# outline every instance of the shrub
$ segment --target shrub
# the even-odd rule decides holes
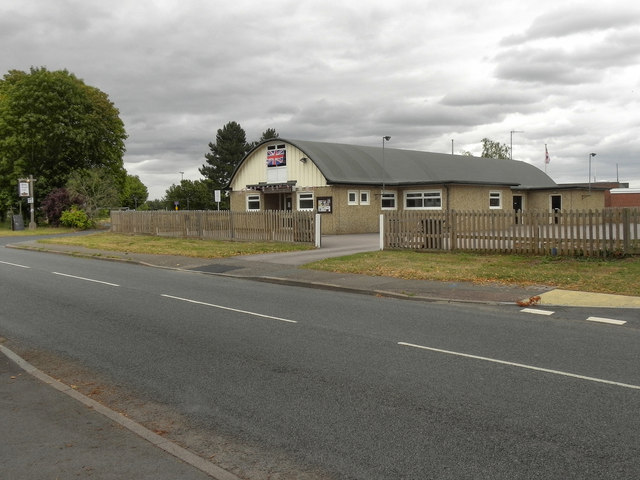
[[[62,213],[66,210],[70,209],[73,205],[77,205],[83,203],[82,198],[78,196],[71,195],[66,188],[59,188],[52,191],[45,197],[41,203],[41,208],[50,225],[55,227],[59,226]]]
[[[60,218],[60,222],[63,226],[85,230],[93,227],[94,223],[88,216],[85,211],[78,209],[75,205],[69,210],[63,212]]]

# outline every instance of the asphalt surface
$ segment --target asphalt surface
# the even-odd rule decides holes
[[[236,476],[174,444],[41,372],[4,346],[0,339],[0,404],[0,429],[3,433],[0,445],[0,463],[2,467],[2,478],[15,479],[62,478],[92,478],[189,479],[212,478],[222,480],[237,480]],[[378,235],[323,237],[323,248],[304,252],[262,255],[213,260],[164,255],[147,255],[89,250],[84,248],[40,244],[33,240],[17,242],[13,247],[118,261],[133,262],[156,267],[186,270],[209,274],[246,278],[252,280],[397,297],[419,301],[500,304],[529,303],[533,305],[582,306],[640,308],[640,297],[634,297],[563,291],[544,286],[522,287],[422,281],[322,272],[300,268],[303,264],[324,258],[378,249]]]

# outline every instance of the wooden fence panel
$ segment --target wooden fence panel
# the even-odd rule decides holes
[[[202,238],[220,240],[261,241],[315,243],[315,225],[313,212],[296,212],[274,211],[248,212],[214,211],[111,211],[111,231],[117,233],[180,237],[187,238]]]
[[[605,256],[617,254],[640,254],[640,209],[618,208],[602,210],[548,212],[544,211],[515,212],[511,211],[451,211],[389,212],[384,215],[384,248],[401,248],[431,250],[457,250],[485,252],[564,255],[577,256]]]

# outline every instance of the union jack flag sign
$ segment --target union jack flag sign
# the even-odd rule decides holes
[[[267,166],[269,167],[286,166],[286,149],[274,149],[267,151]]]

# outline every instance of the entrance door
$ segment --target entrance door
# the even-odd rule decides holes
[[[288,211],[292,211],[292,195],[289,194],[285,196],[285,210]]]
[[[554,215],[553,216],[553,223],[559,223],[559,213],[562,209],[562,195],[550,195],[550,201],[551,211]]]
[[[523,207],[523,199],[522,195],[514,195],[513,198],[513,208],[516,212],[521,211],[522,211]]]
[[[523,199],[522,195],[513,195],[513,210],[515,211],[516,215],[515,219],[516,225],[519,221],[519,219],[517,214],[522,212],[523,208]]]

